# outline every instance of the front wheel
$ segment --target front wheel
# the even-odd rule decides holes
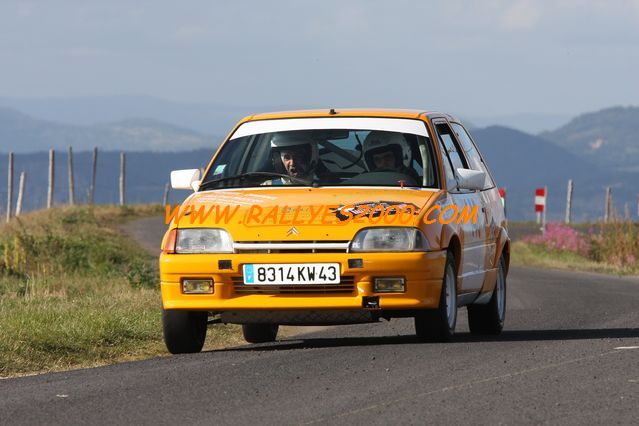
[[[499,261],[496,284],[489,303],[484,305],[468,305],[468,321],[470,330],[472,334],[485,335],[493,335],[501,333],[504,323],[506,307],[506,284],[505,261],[502,255]]]
[[[437,309],[423,311],[415,317],[415,328],[417,337],[422,340],[443,342],[450,341],[454,335],[457,316],[457,308],[456,269],[454,256],[449,252],[447,256],[444,275],[443,279],[439,305]]]
[[[163,310],[162,316],[164,341],[169,352],[173,354],[192,353],[196,353],[201,351],[204,344],[207,329],[208,313],[206,312],[193,311]]]
[[[244,337],[247,342],[252,343],[260,343],[271,342],[275,341],[278,333],[279,325],[275,324],[244,324],[242,327]]]

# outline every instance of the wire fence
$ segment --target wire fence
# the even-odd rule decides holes
[[[55,206],[83,204],[112,204],[120,205],[145,203],[179,203],[188,195],[187,191],[171,191],[168,181],[170,171],[174,169],[203,167],[211,157],[213,150],[206,149],[182,152],[129,152],[99,151],[96,147],[92,151],[74,152],[70,146],[67,150],[59,151],[51,150],[47,153],[17,154],[0,154],[0,219],[5,220],[28,211],[51,208]]]

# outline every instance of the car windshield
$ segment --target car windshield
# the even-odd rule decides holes
[[[401,186],[439,188],[439,183],[436,163],[430,138],[414,134],[376,130],[339,129],[285,131],[248,135],[229,140],[222,148],[202,181],[200,190],[286,185],[293,186]]]

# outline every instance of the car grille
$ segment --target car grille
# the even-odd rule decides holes
[[[346,253],[348,250],[349,241],[327,241],[240,241],[234,243],[234,253],[241,253],[266,254],[271,253]]]
[[[298,295],[321,294],[352,294],[355,289],[354,276],[341,276],[339,284],[325,284],[283,285],[244,285],[242,275],[232,277],[234,289],[236,294],[277,294]]]

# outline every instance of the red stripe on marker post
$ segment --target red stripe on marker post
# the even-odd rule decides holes
[[[507,215],[506,204],[506,192],[505,188],[498,188],[498,190],[501,202],[504,209],[504,213],[505,217]]]
[[[546,195],[545,188],[537,188],[535,191],[535,211],[538,212],[542,212],[545,210],[546,200]]]

